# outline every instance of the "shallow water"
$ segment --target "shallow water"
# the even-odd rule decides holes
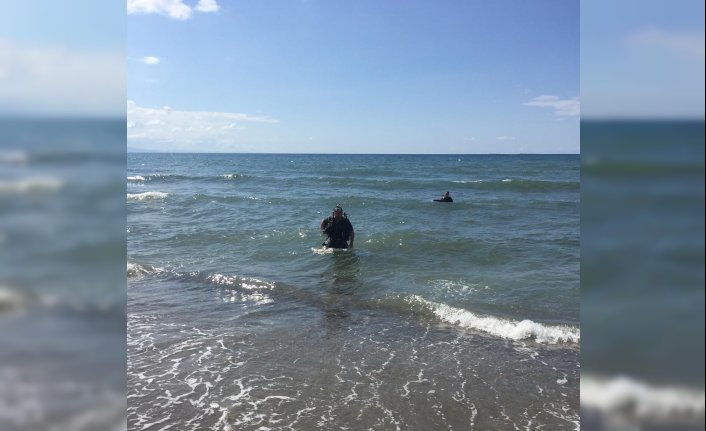
[[[553,429],[575,429],[578,421],[579,156],[481,156],[128,154],[128,422],[131,427],[194,429],[213,426],[217,429],[369,429],[500,429],[544,425]],[[356,229],[355,249],[342,252],[323,251],[318,223],[337,203],[342,205]],[[448,189],[455,200],[452,204],[431,202]]]

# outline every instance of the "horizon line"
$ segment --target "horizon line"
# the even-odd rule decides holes
[[[489,155],[497,156],[498,155],[504,156],[523,155],[580,155],[580,152],[574,153],[328,153],[306,152],[234,152],[182,151],[170,151],[138,150],[127,150],[127,154],[235,154],[274,155],[399,155],[403,156],[410,155],[450,156],[466,156]]]
[[[107,113],[85,113],[81,114],[61,113],[29,113],[0,111],[0,119],[50,119],[67,120],[82,119],[86,120],[97,119],[106,119],[123,120],[127,121],[128,117],[127,112],[125,114]],[[625,121],[702,121],[706,120],[706,116],[700,115],[688,115],[678,116],[674,115],[666,116],[635,116],[628,114],[623,114],[619,115],[581,115],[579,120],[594,121],[616,120]]]

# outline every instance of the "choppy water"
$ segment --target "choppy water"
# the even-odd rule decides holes
[[[581,326],[584,337],[581,342],[582,381],[581,386],[582,425],[587,429],[704,429],[704,121],[679,122],[589,122],[582,124],[581,305]]]
[[[168,154],[129,154],[127,178],[128,298],[128,426],[137,429],[260,429],[501,429],[526,428],[575,429],[578,423],[579,361],[579,156],[465,156]],[[341,203],[356,229],[356,247],[349,252],[322,251],[318,223]],[[431,202],[448,189],[455,201],[451,204]]]
[[[125,120],[72,120],[4,119],[0,122],[0,346],[0,430],[73,430],[124,429],[126,422],[126,342],[125,243]]]
[[[125,234],[128,238],[129,346],[128,424],[131,429],[258,429],[440,429],[574,428],[578,418],[578,250],[578,168],[575,156],[303,156],[129,155],[125,201],[124,121],[75,121],[11,120],[0,126],[0,335],[0,429],[125,429]],[[642,124],[586,124],[582,138],[582,400],[584,429],[704,428],[703,345],[703,122]],[[358,231],[355,251],[330,255],[319,249],[318,221],[338,202],[345,207]],[[446,189],[457,199],[452,205],[430,203]]]

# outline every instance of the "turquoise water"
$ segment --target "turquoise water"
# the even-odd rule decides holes
[[[278,424],[275,428],[325,429],[349,426],[356,429],[496,429],[542,425],[555,429],[575,429],[578,420],[579,264],[579,156],[568,156],[156,154],[129,154],[127,178],[128,294],[128,424],[138,429],[160,420],[160,426],[187,422],[180,430],[210,426],[251,429]],[[356,231],[355,249],[342,252],[323,251],[318,224],[337,203],[343,206]],[[448,189],[455,202],[451,204],[431,202]]]

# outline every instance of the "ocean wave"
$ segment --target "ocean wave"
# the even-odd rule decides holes
[[[428,184],[431,188],[436,182],[434,179],[416,178],[404,178],[382,177],[375,178],[339,176],[321,176],[304,178],[305,181],[311,181],[311,186],[319,186],[323,184],[330,186],[339,186],[348,187],[353,182],[363,189],[369,190],[382,191],[416,190],[422,185]]]
[[[131,193],[127,193],[127,200],[137,200],[141,201],[146,200],[154,200],[163,199],[167,197],[169,193],[152,191],[153,192]]]
[[[226,173],[215,176],[199,176],[176,174],[151,174],[131,175],[126,178],[130,182],[166,182],[189,181],[199,181],[222,180],[235,180],[247,178],[247,175],[239,173]]]
[[[43,150],[32,152],[29,156],[29,161],[34,164],[49,164],[70,165],[90,163],[102,163],[125,166],[125,152],[118,151],[119,145],[113,148],[103,147],[100,149],[87,149],[83,150],[66,148],[67,149],[44,151]]]
[[[198,179],[202,177],[195,176],[176,174],[158,174],[154,173],[156,174],[140,175],[138,176],[144,177],[146,181],[157,181],[161,180],[165,181],[176,180],[189,180]]]
[[[656,386],[623,376],[611,377],[600,377],[583,374],[580,381],[582,420],[598,429],[644,429],[657,426],[665,429],[674,428],[685,429],[689,428],[702,429],[704,422],[705,398],[703,389],[695,389],[676,386]]]
[[[231,173],[229,174],[224,174],[220,175],[220,178],[228,180],[232,180],[241,179],[246,177],[246,175],[242,174],[235,173]]]
[[[181,204],[200,208],[205,203],[209,204],[213,203],[226,204],[235,203],[252,202],[254,201],[271,203],[272,201],[266,198],[249,195],[233,194],[226,194],[220,195],[204,193],[199,192],[192,195],[180,195],[181,198],[188,198],[182,201]]]
[[[411,295],[402,299],[414,309],[426,310],[442,321],[464,328],[479,330],[486,333],[503,338],[514,340],[533,339],[538,342],[547,344],[568,343],[578,343],[580,339],[580,329],[565,325],[546,325],[528,320],[516,321],[489,316],[480,316],[467,310],[456,308],[445,304],[432,302],[415,295]]]
[[[29,159],[28,155],[24,152],[19,150],[13,151],[0,151],[0,164],[15,165],[22,164],[26,164]]]
[[[43,292],[32,292],[20,290],[5,286],[0,286],[0,316],[5,315],[22,314],[26,312],[35,313],[42,311],[57,311],[89,318],[99,317],[103,318],[107,317],[117,320],[124,319],[126,310],[124,301],[120,298],[110,298],[90,299],[77,295],[60,295]]]
[[[14,313],[26,310],[30,304],[34,302],[35,298],[31,295],[13,288],[4,286],[0,286],[0,315],[7,313]]]
[[[704,175],[705,170],[703,161],[686,162],[650,161],[638,161],[632,160],[620,161],[604,160],[593,157],[591,158],[583,158],[581,168],[582,175],[588,174],[592,175],[621,178],[641,178],[686,177]]]
[[[137,277],[152,274],[167,272],[166,268],[156,267],[146,264],[140,264],[132,262],[127,262],[127,277]]]
[[[505,178],[498,180],[454,180],[453,183],[462,184],[471,189],[486,190],[503,190],[523,192],[539,192],[562,191],[580,191],[580,181],[559,181],[537,180]]]
[[[58,178],[46,177],[31,177],[12,180],[0,180],[0,194],[23,194],[37,192],[52,192],[61,189],[64,185],[64,181]]]
[[[481,331],[497,337],[513,340],[531,340],[543,344],[578,344],[580,340],[580,329],[569,325],[551,325],[535,322],[527,319],[519,321],[490,316],[482,316],[466,310],[427,300],[417,295],[401,296],[397,295],[369,301],[361,300],[357,304],[364,308],[370,307],[396,310],[400,312],[438,320],[461,328]],[[243,294],[270,294],[293,295],[300,300],[317,303],[318,297],[296,287],[283,285],[277,282],[238,275],[196,271],[186,272],[131,262],[127,265],[128,278],[139,277],[147,275],[165,275],[170,278],[200,282],[236,290]],[[351,253],[351,250],[344,250],[320,248],[311,248],[313,254]],[[459,285],[448,289],[474,290],[483,286],[471,286]]]

